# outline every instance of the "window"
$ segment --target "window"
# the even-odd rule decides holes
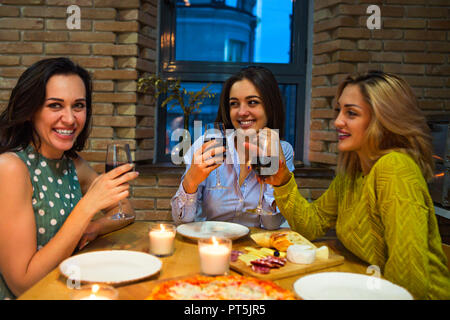
[[[225,48],[225,61],[230,62],[238,62],[249,61],[248,57],[248,53],[247,55],[245,50],[246,46],[246,43],[242,41],[237,40],[229,39],[227,44]],[[246,59],[243,57],[247,56],[247,58]]]
[[[216,115],[219,103],[221,88],[221,84],[213,83],[208,88],[209,91],[216,94],[213,99],[206,99],[204,100],[200,111],[194,111],[189,118],[189,130],[193,137],[194,121],[202,121],[203,125],[209,122],[214,122]],[[180,142],[171,140],[171,135],[176,129],[184,127],[184,114],[179,105],[170,104],[165,113],[166,117],[165,122],[160,118],[160,123],[165,124],[165,130],[164,155],[169,155],[173,147]],[[188,91],[200,91],[206,83],[183,82],[183,87]]]
[[[230,76],[243,67],[250,65],[261,65],[270,69],[276,77],[283,95],[286,109],[286,127],[284,139],[291,143],[295,149],[296,160],[302,160],[303,152],[303,138],[304,124],[307,17],[307,1],[276,0],[162,0],[160,8],[160,62],[158,71],[163,78],[173,79],[180,78],[183,86],[188,90],[198,90],[209,82],[211,91],[216,93],[216,98],[204,102],[200,111],[191,115],[189,119],[191,129],[194,120],[213,121],[216,116],[222,84]],[[157,131],[156,162],[170,162],[170,150],[174,143],[168,139],[168,133],[175,128],[183,127],[183,115],[179,107],[157,109],[158,126]]]

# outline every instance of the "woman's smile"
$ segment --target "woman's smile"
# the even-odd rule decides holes
[[[337,102],[337,107],[338,115],[335,121],[335,125],[338,135],[338,149],[342,152],[356,151],[361,157],[364,144],[364,139],[366,134],[366,130],[370,122],[371,116],[370,106],[365,101],[358,86],[354,85],[348,85],[343,91]]]
[[[53,129],[56,133],[58,137],[62,139],[66,139],[68,140],[73,139],[75,131],[76,130],[64,129]]]
[[[235,129],[241,129],[246,130],[251,129],[258,130],[264,128],[268,122],[262,99],[256,88],[251,81],[244,79],[243,80],[235,82],[231,88],[229,97],[230,111],[230,115],[231,121]]]
[[[86,92],[83,81],[78,75],[54,75],[48,80],[46,90],[46,98],[44,104],[36,113],[33,119],[34,124],[40,143],[39,152],[47,158],[56,159],[61,158],[64,152],[70,150],[73,146],[78,136],[83,129],[86,121]]]
[[[251,128],[256,121],[257,120],[238,120],[238,122],[240,126],[240,128],[245,129],[243,130]]]
[[[338,134],[338,138],[339,140],[343,140],[351,136],[351,134],[349,134],[341,130],[337,130]]]

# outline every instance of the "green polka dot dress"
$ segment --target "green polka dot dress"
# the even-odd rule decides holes
[[[61,159],[48,159],[40,154],[30,145],[25,149],[15,153],[26,163],[29,172],[33,189],[33,194],[31,200],[35,216],[36,228],[37,250],[39,250],[52,239],[61,227],[70,213],[82,196],[80,186],[73,161],[65,156]],[[3,279],[0,274],[0,299],[11,298],[15,298],[8,289]]]

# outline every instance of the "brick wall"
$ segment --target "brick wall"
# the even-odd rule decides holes
[[[50,57],[66,56],[83,66],[91,73],[93,80],[93,124],[90,138],[82,155],[89,161],[96,171],[103,172],[107,142],[114,140],[121,140],[130,144],[133,160],[149,160],[153,159],[155,115],[154,101],[150,96],[137,95],[136,90],[136,81],[142,72],[156,72],[157,18],[157,0],[2,0],[0,6],[0,109],[5,108],[11,91],[23,71],[36,61]],[[66,24],[68,16],[67,7],[74,4],[81,8],[81,30],[69,30]],[[139,209],[145,208],[153,203],[153,199],[139,199],[134,202]],[[136,185],[143,185],[148,179],[144,177],[139,179]]]
[[[93,77],[93,124],[92,133],[83,156],[92,163],[97,171],[102,172],[107,142],[117,139],[130,143],[135,160],[152,159],[153,152],[154,103],[147,98],[139,98],[136,92],[136,82],[139,72],[154,72],[156,68],[156,24],[157,0],[133,0],[129,1],[109,0],[81,0],[75,1],[53,0],[3,0],[0,9],[0,108],[4,108],[18,77],[25,69],[38,60],[49,57],[67,56],[87,69]],[[69,30],[66,25],[67,7],[72,4],[78,5],[81,10],[81,30]]]
[[[144,220],[171,220],[171,210],[170,201],[172,197],[178,189],[180,183],[180,179],[185,170],[185,167],[172,167],[168,165],[160,164],[162,165],[141,166],[140,171],[140,178],[134,183],[134,187],[132,201],[137,214],[137,219]],[[333,171],[326,168],[297,168],[294,173],[301,194],[307,199],[311,201],[317,199],[328,187],[334,175]]]
[[[341,80],[349,73],[366,71],[373,68],[397,74],[405,78],[413,88],[423,110],[427,112],[450,112],[450,67],[449,63],[450,35],[449,4],[448,0],[314,0],[314,8],[312,85],[311,98],[310,146],[309,161],[334,165],[337,159],[336,134],[333,121],[332,99]],[[368,5],[378,5],[381,10],[381,30],[369,30],[365,24],[369,16],[366,12]]]
[[[133,197],[132,201],[136,214],[136,219],[141,220],[172,220],[170,201],[172,197],[176,192],[179,186],[181,177],[184,170],[183,168],[158,168],[152,167],[151,170],[139,169],[140,177],[134,184]]]
[[[335,165],[337,160],[336,132],[334,126],[332,103],[338,84],[348,73],[359,72],[376,69],[401,75],[410,84],[419,100],[420,107],[427,114],[450,113],[450,67],[449,63],[450,43],[450,9],[448,0],[314,0],[313,53],[309,161],[331,165]],[[381,12],[381,29],[368,30],[366,22],[370,14],[366,13],[368,5],[378,5]],[[438,216],[439,227],[443,242],[448,243],[450,236],[448,219]]]

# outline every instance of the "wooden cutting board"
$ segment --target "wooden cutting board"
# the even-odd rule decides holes
[[[336,254],[329,248],[329,258],[325,260],[326,259],[317,259],[311,264],[295,264],[288,261],[286,263],[283,267],[276,269],[271,269],[268,274],[263,274],[255,272],[252,270],[251,266],[248,266],[243,262],[238,259],[238,260],[234,262],[230,262],[230,268],[236,271],[245,275],[252,276],[260,279],[267,280],[274,280],[292,276],[299,274],[302,274],[342,264],[344,263],[344,257]],[[237,247],[233,247],[233,250],[243,251],[244,253],[248,252],[243,248],[246,246],[239,246]],[[254,247],[258,249],[261,247]]]

